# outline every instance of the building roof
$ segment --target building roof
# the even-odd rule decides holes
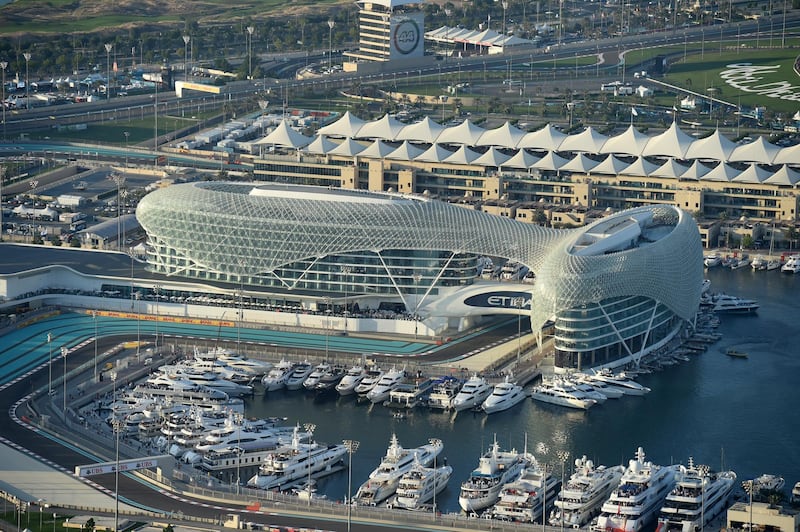
[[[311,143],[313,138],[305,136],[291,128],[286,120],[282,120],[274,130],[265,137],[252,144],[261,146],[268,145],[280,146],[286,148],[301,148]]]
[[[600,154],[604,144],[608,141],[609,137],[600,133],[590,126],[580,133],[571,135],[566,135],[558,148],[561,151],[570,151],[592,153]]]
[[[527,133],[519,142],[515,147],[522,148],[528,148],[538,150],[558,150],[562,142],[567,138],[566,134],[556,129],[549,123],[542,128],[543,129]]]
[[[717,128],[711,135],[704,138],[695,140],[686,152],[686,159],[700,159],[724,161],[728,161],[733,151],[737,146],[733,141],[723,136]]]
[[[781,151],[779,147],[769,143],[763,136],[758,136],[756,139],[749,143],[741,145],[735,148],[732,153],[729,160],[732,162],[753,162],[763,164],[772,164],[775,159]]]
[[[601,153],[637,156],[642,154],[650,139],[650,137],[639,131],[631,124],[623,133],[609,138],[601,149]]]
[[[465,119],[461,124],[447,128],[441,133],[437,139],[438,143],[461,144],[472,146],[476,146],[481,136],[486,130]]]
[[[686,158],[686,153],[695,139],[681,130],[674,121],[671,126],[664,132],[650,139],[642,152],[643,156],[659,156],[672,157],[682,159]]]
[[[418,122],[405,126],[397,136],[395,140],[406,140],[425,143],[434,143],[440,135],[446,128],[426,116],[424,119]]]
[[[485,131],[478,141],[477,146],[515,147],[525,135],[523,131],[507,122],[497,128]]]
[[[391,141],[396,140],[398,136],[406,126],[391,115],[385,114],[382,118],[376,121],[366,123],[358,130],[357,138],[390,140]]]
[[[355,137],[360,129],[366,122],[347,111],[337,120],[327,125],[320,128],[316,134],[338,137],[352,138]]]

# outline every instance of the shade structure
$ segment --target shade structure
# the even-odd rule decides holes
[[[265,137],[253,143],[254,145],[263,146],[278,146],[286,148],[300,148],[306,146],[311,143],[313,139],[305,136],[291,128],[286,120],[282,120],[274,130]]]
[[[759,165],[752,163],[743,171],[737,176],[731,180],[732,182],[749,183],[755,184],[764,182],[767,179],[772,176],[772,173],[760,167]]]
[[[409,161],[413,160],[424,152],[424,150],[416,146],[405,140],[401,145],[384,157],[390,159]]]
[[[600,153],[604,144],[608,141],[609,137],[600,133],[590,126],[580,133],[567,136],[560,145],[558,149],[562,152],[573,152],[596,153]]]
[[[726,163],[721,163],[704,176],[701,179],[701,181],[712,181],[729,182],[742,172]]]
[[[511,148],[516,147],[519,142],[526,134],[526,133],[512,125],[507,120],[504,124],[497,128],[485,131],[475,146],[493,146]]]
[[[638,156],[642,154],[650,139],[650,137],[639,131],[631,124],[625,131],[619,135],[610,137],[604,144],[600,153]]]
[[[674,159],[670,159],[650,173],[651,176],[666,178],[676,178],[684,174],[688,170],[687,166],[679,163]]]
[[[728,161],[733,150],[737,147],[736,143],[725,137],[717,129],[710,135],[704,138],[695,140],[690,146],[686,153],[686,159],[698,159],[723,161]]]
[[[473,164],[477,164],[489,167],[498,167],[498,168],[512,157],[503,153],[495,147],[492,147],[471,163]]]
[[[511,158],[504,162],[502,166],[507,168],[528,169],[541,159],[524,149],[519,149]]]
[[[557,171],[562,167],[569,162],[569,160],[552,151],[550,151],[541,159],[535,163],[532,167],[541,170]]]
[[[355,137],[360,129],[366,122],[347,111],[340,118],[328,125],[321,127],[316,133],[334,137],[351,138]]]
[[[781,148],[780,151],[773,160],[773,164],[787,164],[795,166],[800,166],[800,144],[797,145]]]
[[[319,135],[309,144],[303,149],[303,151],[314,154],[318,154],[322,155],[326,154],[338,146],[336,143],[330,140],[324,135]]]
[[[752,142],[738,146],[733,152],[730,157],[730,162],[748,162],[764,164],[773,164],[773,162],[780,152],[781,148],[770,143],[761,135]]]
[[[471,146],[475,146],[483,134],[486,130],[465,119],[461,124],[447,128],[441,133],[437,139],[439,143],[459,144]]]
[[[599,164],[599,162],[589,158],[583,153],[579,153],[570,160],[558,170],[564,171],[568,171],[576,173],[588,173]]]
[[[427,115],[424,119],[418,122],[405,126],[396,137],[396,140],[408,140],[413,142],[417,142],[431,144],[435,142],[439,136],[446,128],[438,123],[430,119]]]
[[[631,164],[623,160],[614,155],[609,155],[595,167],[592,169],[592,173],[596,174],[613,175],[618,175],[623,170]]]
[[[518,148],[526,148],[544,151],[554,151],[559,150],[561,143],[569,136],[558,130],[548,123],[546,126],[539,130],[528,133],[521,139],[517,145]]]
[[[359,155],[363,157],[367,157],[379,159],[384,158],[395,150],[395,148],[382,140],[375,140],[361,152]]]
[[[340,144],[327,153],[333,155],[354,156],[365,150],[366,146],[348,137]]]
[[[433,144],[426,150],[415,158],[416,161],[431,162],[442,162],[454,152],[448,150],[439,144]]]
[[[707,166],[699,161],[695,160],[692,164],[683,174],[679,176],[680,179],[691,180],[699,180],[704,176],[711,171],[711,168]]]
[[[675,121],[667,130],[660,134],[651,138],[641,153],[645,156],[651,156],[672,157],[685,160],[687,151],[695,139],[681,130]]]
[[[449,163],[462,164],[470,164],[481,155],[481,154],[471,149],[466,146],[461,146],[458,150],[446,158],[443,162]]]
[[[800,172],[797,171],[784,164],[781,168],[764,181],[766,183],[782,186],[795,186],[800,180]]]
[[[378,139],[391,141],[395,140],[400,132],[407,126],[387,113],[380,119],[376,121],[365,123],[358,131],[357,137],[367,139]]]
[[[621,171],[619,173],[623,175],[638,176],[650,176],[659,166],[651,162],[644,157],[638,157],[636,160]]]

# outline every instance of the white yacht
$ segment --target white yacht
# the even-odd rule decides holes
[[[428,399],[427,406],[432,409],[451,410],[453,400],[460,390],[464,382],[457,378],[449,376],[445,376],[440,378],[434,385]]]
[[[389,398],[383,402],[384,406],[395,408],[414,408],[422,404],[426,399],[436,381],[435,379],[422,377],[417,377],[406,382],[400,384],[389,393]]]
[[[480,406],[486,398],[491,393],[493,388],[484,378],[477,375],[472,375],[464,384],[453,400],[452,407],[454,410],[459,411],[475,407]]]
[[[506,410],[525,400],[527,396],[522,386],[510,381],[507,375],[504,381],[495,385],[492,392],[481,404],[481,409],[488,414]]]
[[[435,467],[426,467],[417,460],[410,470],[402,476],[399,482],[395,498],[391,507],[413,510],[419,509],[426,503],[431,500],[446,487],[452,474],[453,468],[447,464]]]
[[[715,267],[720,265],[723,259],[716,253],[710,253],[704,257],[704,266],[707,268]]]
[[[504,485],[500,492],[499,499],[492,509],[492,518],[531,523],[542,522],[542,516],[546,514],[545,505],[551,505],[555,500],[557,492],[561,483],[560,479],[551,474],[547,474],[531,455],[529,465],[525,467],[519,478]]]
[[[298,390],[303,387],[303,384],[315,367],[305,360],[305,362],[297,363],[286,381],[286,390]]]
[[[749,492],[751,482],[753,489],[752,493],[754,500],[764,500],[770,492],[782,490],[785,484],[784,478],[773,474],[763,474],[758,477],[750,481],[746,481],[742,483],[746,492]]]
[[[751,268],[755,271],[760,270],[766,270],[767,264],[767,258],[763,255],[758,255],[754,257],[750,264]]]
[[[279,363],[272,368],[261,380],[266,392],[276,391],[285,388],[288,380],[294,368],[294,363],[282,359]]]
[[[277,449],[265,458],[259,469],[258,473],[248,480],[248,486],[268,490],[288,486],[310,476],[331,472],[334,465],[340,462],[347,452],[347,448],[343,444],[333,445],[324,445],[314,442],[302,444],[300,440],[299,428],[295,427],[291,445]]]
[[[640,447],[637,451],[635,459],[631,459],[618,487],[614,490],[608,500],[603,504],[594,529],[598,531],[614,530],[616,532],[638,532],[654,520],[667,495],[671,491],[679,477],[681,466],[659,466],[645,460],[644,450]]]
[[[351,395],[355,393],[355,389],[363,380],[367,373],[363,367],[359,365],[351,367],[336,386],[335,388],[338,393],[343,396],[346,395]]]
[[[759,303],[755,300],[737,297],[724,294],[718,294],[711,297],[711,310],[718,313],[747,314],[756,312],[759,307]]]
[[[751,264],[751,259],[746,255],[743,256],[739,258],[732,259],[729,264],[729,268],[733,270],[743,268]]]
[[[781,273],[786,273],[795,274],[800,272],[800,255],[791,255],[781,268]]]
[[[563,386],[570,390],[576,390],[582,393],[587,398],[595,400],[599,404],[603,403],[610,397],[599,391],[599,390],[588,383],[566,377],[560,379]]]
[[[796,504],[800,503],[800,482],[796,482],[792,489],[790,501],[791,503]]]
[[[689,458],[688,466],[683,472],[682,477],[667,497],[658,519],[658,532],[694,532],[702,529],[727,508],[727,504],[735,484],[737,476],[732,470],[719,473],[711,472],[707,466],[695,466],[692,458]]]
[[[464,511],[470,513],[479,512],[491,506],[498,500],[500,492],[504,485],[518,478],[525,467],[529,465],[531,455],[514,450],[501,452],[496,439],[490,449],[480,457],[478,467],[472,471],[469,478],[461,484],[459,499],[459,504]]]
[[[605,368],[598,371],[591,377],[597,380],[604,382],[621,390],[627,395],[633,395],[640,396],[650,392],[650,388],[642,385],[627,376],[623,373],[618,373],[614,374],[611,370]]]
[[[355,497],[355,502],[364,505],[376,505],[385,500],[395,493],[398,487],[401,477],[414,466],[415,461],[424,466],[428,467],[441,452],[443,448],[442,440],[431,439],[429,443],[413,449],[404,449],[400,444],[395,434],[393,434],[386,453],[377,468],[371,472],[368,479],[359,488]]]
[[[596,467],[592,461],[584,456],[575,460],[575,470],[561,490],[555,502],[555,508],[550,517],[549,521],[551,525],[578,528],[585,526],[600,510],[601,505],[609,496],[612,490],[617,487],[625,469],[622,465],[607,467],[601,465]]]
[[[539,385],[534,387],[531,394],[531,398],[538,401],[571,408],[587,410],[597,404],[596,400],[585,397],[582,392],[565,387],[561,384],[556,382],[543,382]]]
[[[622,389],[608,384],[602,381],[590,378],[591,376],[581,373],[574,373],[570,375],[570,379],[581,385],[587,385],[599,393],[610,399],[617,399],[625,395]]]
[[[360,397],[365,397],[368,392],[378,383],[385,373],[378,367],[372,367],[366,371],[366,374],[359,384],[354,388],[354,392]]]
[[[302,386],[308,390],[314,390],[324,375],[331,371],[332,367],[329,363],[324,361],[316,365],[308,376],[303,382]]]
[[[518,280],[520,276],[522,267],[519,263],[512,261],[508,261],[502,266],[500,276],[501,280]]]
[[[252,359],[244,356],[227,353],[223,353],[217,357],[218,361],[236,370],[247,374],[253,377],[259,377],[268,373],[273,366],[273,364],[269,362]]]
[[[388,399],[390,392],[402,383],[405,377],[405,371],[392,368],[383,375],[371,390],[366,393],[366,398],[370,400],[373,403],[381,403]]]

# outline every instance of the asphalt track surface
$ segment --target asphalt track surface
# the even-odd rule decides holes
[[[46,319],[7,334],[2,338],[2,352],[3,364],[0,368],[0,401],[8,407],[0,418],[0,434],[37,456],[53,462],[67,471],[73,471],[75,466],[105,460],[29,426],[21,427],[16,417],[14,405],[22,398],[41,388],[48,387],[48,360],[53,347],[52,374],[54,379],[64,372],[63,358],[59,358],[61,345],[71,346],[85,344],[67,356],[66,367],[67,372],[91,360],[94,355],[94,320],[91,315],[65,314]],[[319,528],[330,530],[347,530],[347,522],[329,521],[324,518],[307,518],[281,515],[277,513],[249,513],[240,508],[220,506],[181,498],[154,488],[127,474],[121,474],[119,478],[120,501],[146,510],[167,513],[176,513],[216,519],[231,513],[242,513],[242,520],[266,524]],[[516,334],[516,318],[493,327],[489,328],[479,337],[469,337],[439,350],[436,357],[443,360],[469,351],[479,345],[493,344]],[[97,349],[101,353],[114,346],[124,339],[136,339],[137,321],[97,317],[99,338]],[[175,332],[194,332],[205,338],[216,338],[219,333],[216,328],[160,323],[159,332],[169,336]],[[114,493],[114,475],[100,475],[90,479],[108,493]],[[364,525],[353,522],[350,530],[408,530],[401,525],[385,526]],[[155,323],[139,322],[142,333],[155,334]],[[355,342],[360,338],[330,336],[329,341]],[[250,341],[250,333],[265,333],[269,331],[242,329],[241,334]],[[280,333],[288,341],[296,341],[298,336],[318,336]],[[365,339],[370,345],[375,349],[376,339]],[[29,375],[19,376],[37,366]],[[47,333],[51,333],[51,344],[47,342]],[[237,330],[227,331],[235,337]]]

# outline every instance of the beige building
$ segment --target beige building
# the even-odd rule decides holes
[[[744,502],[737,502],[727,510],[727,530],[748,530],[752,527],[753,531],[766,532],[798,532],[800,528],[800,520],[798,512],[765,503],[755,502],[751,505]]]

